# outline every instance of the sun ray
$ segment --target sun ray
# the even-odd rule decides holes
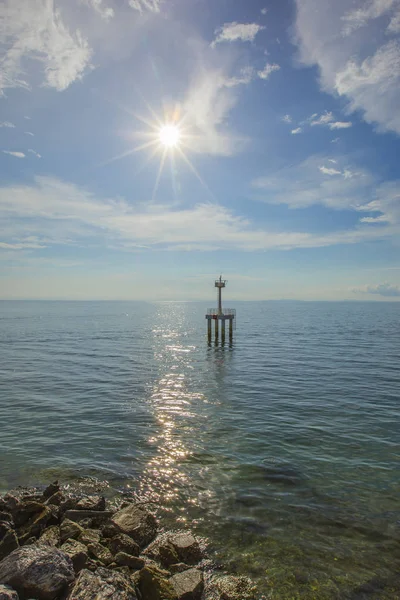
[[[152,140],[141,145],[130,149],[103,162],[98,165],[100,166],[104,166],[110,164],[115,161],[126,157],[139,151],[143,150],[152,146],[156,146],[157,145],[157,141],[156,140]]]
[[[196,177],[200,182],[213,199],[215,201],[215,197],[213,193],[202,178],[192,163],[181,148],[178,147],[176,148],[179,153]]]
[[[159,167],[155,183],[154,190],[153,188],[152,202],[155,202],[154,201],[163,169],[164,165],[166,156],[168,151],[168,147],[165,147],[161,158]]]

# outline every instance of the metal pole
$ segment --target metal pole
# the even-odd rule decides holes
[[[207,318],[207,327],[208,341],[211,342],[212,332],[212,321],[210,317],[208,320]]]
[[[229,338],[230,342],[232,342],[233,336],[233,318],[232,318],[230,319],[229,320]]]
[[[224,344],[225,342],[225,319],[222,319],[221,326],[221,343]]]
[[[222,313],[222,288],[220,287],[218,287],[218,314],[221,315]]]
[[[215,320],[215,341],[218,342],[219,334],[219,323],[218,316]]]

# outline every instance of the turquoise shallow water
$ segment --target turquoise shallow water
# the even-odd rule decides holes
[[[400,369],[400,303],[307,303],[285,302],[236,303],[238,325],[233,346],[207,346],[205,317],[206,304],[197,303],[37,302],[0,302],[0,490],[20,484],[41,484],[52,478],[74,479],[88,475],[108,482],[111,489],[126,487],[161,504],[166,515],[193,525],[197,533],[208,536],[215,559],[258,580],[261,592],[269,598],[400,598],[400,432],[399,423]]]

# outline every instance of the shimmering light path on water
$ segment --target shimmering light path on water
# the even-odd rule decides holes
[[[0,306],[0,490],[19,484],[42,483],[56,476],[63,479],[90,475],[109,482],[111,487],[127,486],[161,504],[166,512],[184,523],[192,522],[197,532],[209,536],[215,556],[236,571],[249,574],[259,581],[261,591],[271,598],[400,598],[399,413],[400,303],[297,303],[293,302],[237,303],[238,327],[233,347],[207,346],[204,303],[2,302]]]

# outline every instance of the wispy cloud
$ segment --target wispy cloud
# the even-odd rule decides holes
[[[326,125],[332,121],[334,120],[334,118],[332,112],[325,111],[325,113],[321,114],[317,119],[315,114],[310,117],[310,126]]]
[[[302,133],[302,129],[303,128],[299,127],[291,130],[291,134],[296,135]]]
[[[34,150],[32,149],[28,149],[28,152],[32,154],[38,158],[41,158],[41,155]]]
[[[160,12],[160,9],[162,4],[162,0],[129,0],[129,5],[134,9],[140,12],[147,12],[145,11],[156,13]]]
[[[103,3],[103,0],[79,0],[84,4],[94,9],[99,16],[106,21],[114,17],[114,12],[113,8],[105,6]]]
[[[0,122],[0,128],[15,128],[15,125],[13,123],[6,121],[2,122]]]
[[[320,72],[323,90],[342,97],[348,100],[348,110],[354,111],[359,110],[367,122],[378,124],[380,130],[389,130],[400,133],[400,44],[398,40],[388,40],[388,34],[393,34],[397,27],[397,10],[398,2],[394,0],[374,0],[363,3],[361,7],[349,10],[349,3],[344,1],[331,3],[331,0],[320,0],[316,12],[314,0],[296,0],[297,8],[296,29],[301,61],[307,65],[318,65]],[[385,15],[392,16],[388,27],[388,18],[377,18]]]
[[[283,116],[281,120],[284,122],[289,124],[292,123],[292,117],[288,114],[287,114]]]
[[[340,129],[346,129],[352,127],[352,122],[344,122],[336,121],[338,122],[329,123],[329,127],[331,130]]]
[[[21,158],[25,158],[25,154],[23,152],[15,151],[11,151],[3,150],[3,153],[6,154],[10,155],[14,157]]]
[[[400,297],[400,286],[391,284],[387,282],[375,285],[367,285],[363,287],[353,289],[354,293],[370,294],[377,295],[384,297]]]
[[[5,0],[5,7],[2,12],[0,35],[0,45],[3,51],[2,67],[0,77],[0,93],[8,88],[19,87],[29,89],[30,85],[25,71],[26,59],[32,60],[43,66],[44,85],[54,88],[59,91],[63,90],[76,80],[81,78],[90,62],[91,52],[87,41],[78,30],[71,34],[63,21],[61,15],[52,1],[44,0]]]
[[[257,73],[259,78],[264,80],[268,79],[271,74],[276,71],[280,70],[281,67],[277,64],[273,64],[267,63],[264,68],[264,69],[258,71]]]
[[[213,48],[217,44],[225,42],[234,42],[238,41],[247,42],[252,42],[258,33],[265,28],[257,23],[244,23],[232,22],[230,23],[226,23],[221,27],[215,30],[215,38],[211,45]]]
[[[33,138],[34,134],[31,132],[27,131],[23,132],[27,135],[32,136]]]
[[[332,176],[337,175],[341,175],[341,171],[338,170],[333,168],[329,168],[324,166],[320,166],[318,167],[320,171],[321,172],[326,175]]]

